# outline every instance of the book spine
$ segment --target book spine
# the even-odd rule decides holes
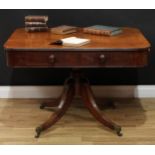
[[[99,30],[88,28],[84,28],[83,31],[85,33],[91,34],[98,35],[110,36],[111,34],[111,32],[107,30]]]
[[[46,23],[38,22],[25,22],[25,26],[28,27],[47,27],[47,24]]]
[[[47,22],[48,20],[48,16],[26,16],[25,18],[25,22]]]
[[[25,22],[46,22],[44,23],[48,22],[44,19],[25,19]]]
[[[30,32],[44,32],[49,30],[48,27],[25,27],[25,31]]]
[[[63,30],[64,29],[55,28],[51,28],[51,32],[57,34],[63,34],[72,32],[76,32],[77,30],[77,28],[70,28]]]

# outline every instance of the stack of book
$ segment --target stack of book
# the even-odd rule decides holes
[[[28,32],[43,32],[48,31],[47,20],[48,22],[48,16],[42,16],[34,15],[36,16],[28,15],[30,16],[26,16],[25,19],[25,30]]]
[[[119,27],[108,26],[100,25],[96,25],[92,26],[83,28],[83,32],[85,33],[97,35],[112,36],[118,35],[118,34],[122,33],[122,29]]]

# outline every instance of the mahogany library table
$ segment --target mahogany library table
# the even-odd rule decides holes
[[[60,35],[52,34],[50,31],[46,32],[29,33],[25,32],[24,28],[20,28],[16,30],[10,37],[4,45],[5,53],[6,51],[7,64],[9,67],[16,68],[71,68],[72,70],[71,75],[65,80],[64,85],[64,89],[60,97],[57,99],[55,104],[48,102],[49,103],[44,103],[39,107],[42,109],[46,107],[50,107],[57,106],[57,111],[49,117],[49,119],[42,124],[36,128],[36,138],[40,136],[40,133],[53,125],[63,116],[69,107],[73,99],[77,95],[79,95],[90,112],[98,121],[107,127],[115,131],[117,135],[121,136],[121,127],[110,120],[103,115],[95,101],[95,98],[91,89],[90,84],[88,80],[81,71],[82,68],[119,68],[130,67],[137,68],[146,66],[148,61],[148,57],[150,49],[150,44],[139,30],[135,28],[131,28],[125,27],[123,29],[123,33],[116,36],[109,37],[86,34],[79,32],[73,34],[65,35]],[[90,39],[92,43],[79,47],[66,47],[58,45],[53,45],[49,44],[63,38],[71,37],[72,36]]]

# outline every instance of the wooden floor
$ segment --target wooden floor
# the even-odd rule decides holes
[[[123,137],[119,137],[115,134],[103,126],[94,119],[80,101],[76,100],[73,102],[72,106],[68,111],[64,117],[54,126],[47,131],[43,133],[39,139],[34,139],[34,133],[35,127],[47,119],[52,112],[52,110],[40,110],[39,105],[43,100],[25,99],[0,99],[0,144],[155,144],[155,99],[116,99],[116,109],[107,109],[103,111],[106,115],[115,121],[123,127]],[[100,104],[102,102],[99,100]]]

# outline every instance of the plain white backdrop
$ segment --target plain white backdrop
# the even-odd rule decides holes
[[[3,1],[1,0],[0,5],[0,9],[154,9],[155,7],[154,2],[155,4],[154,0],[3,0]]]
[[[146,145],[148,146],[140,145],[133,145],[135,146],[127,145],[129,146],[125,145],[105,145],[107,146],[101,145],[59,145],[45,145],[31,145],[27,146],[21,145],[17,145],[13,146],[4,146],[0,148],[1,149],[0,154],[3,155],[137,155],[154,155],[154,153],[155,149],[153,145],[152,146]]]

